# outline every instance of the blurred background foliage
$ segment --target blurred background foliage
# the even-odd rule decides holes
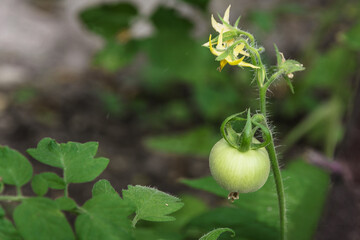
[[[130,76],[136,79],[137,88],[140,92],[136,98],[143,95],[158,102],[142,101],[143,112],[138,108],[140,104],[130,105],[128,111],[140,111],[137,115],[146,118],[152,128],[168,129],[181,128],[181,134],[174,136],[149,137],[145,142],[146,146],[157,151],[179,154],[185,153],[206,156],[205,145],[209,150],[216,138],[212,137],[203,137],[203,131],[199,131],[194,125],[208,125],[208,131],[217,134],[215,127],[228,115],[243,110],[248,107],[256,110],[257,102],[253,100],[256,95],[254,88],[248,86],[253,80],[251,72],[229,68],[220,73],[214,70],[217,64],[206,48],[198,47],[205,41],[203,36],[195,38],[192,32],[194,23],[171,7],[159,6],[147,20],[154,28],[153,33],[148,37],[136,39],[131,36],[130,25],[140,17],[135,6],[130,2],[109,4],[91,7],[80,13],[80,19],[88,29],[104,38],[105,46],[94,56],[94,64],[105,71],[112,73],[117,73],[136,64],[136,71]],[[314,36],[304,46],[304,53],[289,52],[306,66],[307,71],[297,76],[294,82],[296,94],[292,95],[281,81],[273,90],[274,103],[269,106],[274,119],[282,121],[278,130],[286,150],[300,139],[305,139],[315,147],[322,148],[329,157],[333,155],[336,144],[343,134],[342,119],[347,107],[353,96],[353,85],[351,81],[357,73],[359,43],[359,4],[355,2],[342,3],[335,1],[316,16],[318,23]],[[306,14],[305,6],[295,3],[281,3],[267,10],[251,10],[247,20],[242,26],[248,24],[254,25],[255,35],[261,37],[274,30],[278,22],[287,17],[295,15],[300,18]],[[203,17],[208,17],[208,1],[187,1]],[[108,98],[103,98],[104,106],[109,111],[122,108],[120,102]],[[274,57],[265,53],[265,60],[268,65],[272,64]],[[185,144],[171,144],[174,138]],[[144,109],[151,110],[150,114]],[[184,134],[184,129],[189,132]]]
[[[83,76],[85,84],[67,81],[67,77],[60,77],[60,84],[47,83],[47,85],[25,84],[11,91],[9,114],[15,114],[15,119],[30,113],[33,127],[21,126],[16,128],[10,139],[16,140],[46,126],[46,133],[52,134],[51,129],[61,125],[65,130],[52,137],[74,141],[88,137],[107,144],[103,149],[114,162],[106,176],[115,180],[115,185],[123,186],[127,184],[125,176],[131,175],[132,183],[156,185],[174,193],[185,192],[182,197],[186,206],[176,214],[177,221],[171,223],[151,224],[143,222],[137,228],[135,239],[196,239],[206,232],[218,227],[229,227],[235,230],[237,239],[277,239],[278,225],[277,200],[272,176],[260,191],[242,196],[233,205],[225,201],[227,193],[219,187],[209,175],[206,159],[212,146],[220,138],[219,125],[229,115],[250,108],[254,111],[258,105],[252,70],[227,67],[221,72],[216,71],[218,64],[208,50],[200,45],[207,41],[210,30],[210,13],[215,10],[221,14],[228,4],[205,0],[179,0],[175,1],[163,1],[148,15],[142,14],[138,5],[131,1],[91,4],[77,14],[78,20],[85,29],[102,40],[104,46],[93,55],[91,69]],[[304,64],[307,70],[294,76],[295,94],[291,94],[285,82],[279,80],[268,94],[271,119],[276,127],[275,132],[285,168],[284,173],[289,213],[289,240],[313,239],[322,213],[330,183],[330,174],[306,162],[301,155],[305,146],[310,146],[332,159],[338,144],[342,140],[345,130],[344,118],[350,113],[359,77],[360,25],[360,1],[333,1],[323,3],[311,2],[307,3],[278,1],[265,8],[253,6],[240,21],[240,27],[253,33],[259,44],[265,44],[264,62],[270,66],[276,62],[273,47],[274,39],[282,41],[276,43],[287,58],[293,58]],[[182,184],[214,194],[220,198],[176,185],[175,180],[182,176]],[[124,161],[116,155],[116,147],[135,156]],[[285,43],[297,38],[301,39],[301,46],[290,46]],[[241,1],[234,2],[232,6],[233,16],[242,6]],[[136,29],[140,24],[145,24],[150,30]],[[74,110],[76,117],[69,119],[65,116]],[[30,139],[28,143],[21,142],[28,147],[36,143]],[[88,135],[92,128],[97,128],[97,134]],[[64,94],[74,91],[71,99]],[[92,112],[82,117],[81,112]],[[225,233],[221,239],[230,239]],[[13,109],[22,109],[20,113]]]

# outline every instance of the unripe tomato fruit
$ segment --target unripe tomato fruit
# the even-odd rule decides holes
[[[209,162],[210,170],[212,175],[218,184],[225,189],[231,192],[247,193],[256,191],[264,185],[269,175],[270,169],[270,162],[268,154],[265,148],[261,148],[256,150],[250,150],[246,152],[241,152],[228,144],[224,138],[223,138],[215,144],[210,153]],[[253,142],[258,142],[254,137]]]

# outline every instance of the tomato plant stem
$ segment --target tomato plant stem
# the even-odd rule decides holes
[[[10,196],[2,195],[4,196],[0,196],[0,201],[20,201],[28,197],[22,196]]]
[[[267,146],[266,148],[269,154],[270,161],[274,176],[278,198],[279,210],[280,220],[280,224],[281,240],[285,240],[286,238],[286,222],[285,203],[285,199],[284,188],[279,165],[276,152],[274,145],[274,142],[273,137],[271,131],[270,132],[270,142]],[[259,86],[260,104],[260,110],[264,117],[265,117],[266,121],[265,121],[268,128],[269,129],[267,118],[266,109],[266,96],[267,86]]]
[[[67,197],[69,196],[68,192],[68,188],[69,184],[67,183],[66,182],[64,192],[64,196]]]
[[[16,185],[17,196],[21,197],[22,195],[21,187],[17,186]]]

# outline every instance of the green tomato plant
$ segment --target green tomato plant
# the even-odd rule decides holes
[[[34,159],[46,165],[63,170],[61,176],[54,172],[42,172],[34,175],[33,167],[28,159],[22,154],[6,146],[0,146],[0,240],[7,240],[96,240],[100,239],[109,240],[126,240],[147,239],[169,239],[161,235],[154,235],[137,227],[138,221],[157,222],[165,222],[174,221],[175,217],[170,215],[182,208],[184,204],[180,199],[151,187],[128,185],[127,189],[122,190],[121,195],[116,191],[108,180],[100,179],[92,187],[92,197],[83,204],[79,204],[69,193],[69,185],[89,182],[94,180],[105,170],[110,160],[103,157],[95,157],[98,149],[98,142],[79,143],[75,142],[59,143],[50,138],[44,138],[38,143],[37,147],[28,149],[27,153]],[[221,234],[228,232],[234,235],[234,231],[228,228],[218,228],[204,235],[201,240],[217,239]],[[24,194],[23,187],[30,183],[34,195]],[[57,196],[53,200],[50,196]],[[184,239],[178,237],[170,239]],[[50,188],[52,194],[48,194]],[[75,221],[67,221],[71,218]]]
[[[35,148],[29,148],[26,152],[39,162],[62,170],[62,177],[53,172],[44,172],[34,175],[32,166],[25,156],[17,151],[4,146],[0,146],[0,184],[1,192],[6,188],[16,187],[16,195],[0,195],[0,203],[4,206],[4,210],[0,204],[0,239],[5,240],[35,240],[62,239],[66,240],[77,239],[135,239],[136,231],[135,227],[139,220],[158,222],[172,221],[176,219],[168,215],[184,207],[180,199],[150,187],[128,185],[128,189],[122,191],[122,198],[106,179],[96,181],[92,189],[92,197],[80,206],[69,194],[69,185],[88,182],[92,181],[100,175],[109,163],[109,159],[102,157],[95,157],[99,144],[95,142],[80,143],[72,142],[58,144],[55,140],[48,138],[43,138]],[[25,196],[21,188],[30,181],[32,189],[36,196]],[[50,188],[60,192],[55,200],[45,196]],[[75,216],[74,232],[66,217],[68,214]],[[13,220],[14,224],[9,219]]]
[[[254,192],[264,185],[269,174],[269,164],[271,166],[275,181],[279,207],[280,225],[281,240],[286,238],[286,206],[283,182],[274,143],[273,135],[269,126],[269,120],[267,116],[266,103],[266,94],[272,84],[280,78],[284,78],[293,93],[293,87],[291,81],[295,72],[304,70],[303,65],[294,60],[286,60],[284,56],[275,45],[277,61],[277,65],[268,71],[266,66],[262,62],[260,54],[264,51],[264,48],[258,46],[253,35],[238,28],[239,17],[233,27],[229,22],[230,9],[230,5],[225,12],[223,17],[219,16],[221,23],[217,22],[212,15],[211,20],[213,28],[219,33],[214,39],[210,34],[208,42],[203,45],[208,48],[220,63],[218,70],[221,71],[227,64],[235,66],[252,68],[255,72],[255,77],[259,93],[259,109],[256,114],[251,116],[250,109],[247,111],[247,115],[243,116],[244,112],[230,116],[223,123],[221,127],[221,132],[223,137],[213,148],[210,155],[210,166],[211,172],[215,180],[224,188],[230,192],[228,198],[233,201],[239,197],[238,193]],[[236,131],[235,125],[245,121],[245,124],[241,130]],[[255,137],[258,133],[264,142],[259,142]]]

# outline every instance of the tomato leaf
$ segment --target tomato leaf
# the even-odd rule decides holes
[[[55,202],[58,204],[59,208],[59,209],[64,210],[68,210],[66,211],[74,209],[77,207],[76,202],[72,199],[68,197],[61,197],[56,199],[55,198]]]
[[[22,237],[26,240],[70,240],[75,239],[74,235],[70,226],[65,217],[58,207],[58,205],[52,200],[47,198],[38,197],[26,199],[15,209],[14,214],[14,218],[15,224],[18,230]]]
[[[108,180],[102,179],[100,180],[94,184],[92,191],[92,196],[95,197],[103,194],[116,195],[118,196],[118,194],[112,186],[110,182]]]
[[[121,199],[120,197],[103,194],[94,197],[86,202],[82,207],[83,212],[77,217],[75,224],[76,233],[80,240],[96,240],[101,239],[112,240],[116,240],[120,239],[125,240],[131,240],[131,223],[128,217],[134,210],[128,206],[126,202]]]
[[[199,240],[217,240],[220,235],[225,232],[231,232],[232,234],[232,238],[235,234],[235,233],[232,229],[228,228],[217,228],[219,229],[215,229],[201,237]]]
[[[92,181],[105,169],[109,161],[107,158],[94,158],[98,148],[98,142],[92,142],[82,143],[71,142],[59,144],[54,140],[50,138],[44,138],[38,144],[37,148],[29,149],[27,151],[32,157],[41,162],[48,165],[60,168],[64,170],[64,179],[65,183],[80,183]]]
[[[185,232],[199,232],[201,233],[213,230],[214,228],[223,227],[227,227],[233,229],[237,237],[241,237],[241,239],[262,240],[264,239],[269,240],[278,240],[278,229],[264,222],[258,221],[258,217],[256,213],[247,209],[234,208],[226,207],[219,207],[221,208],[216,208],[204,213],[201,215],[194,218],[188,223],[186,227]],[[228,240],[229,238],[223,238]]]
[[[9,220],[5,218],[5,213],[4,209],[0,206],[0,239],[3,240],[21,240],[21,238],[17,231],[13,225]]]
[[[168,215],[182,208],[184,204],[177,198],[153,188],[141,186],[138,185],[134,186],[129,185],[127,190],[122,190],[124,200],[126,200],[134,206],[136,210],[136,214],[133,220],[133,226],[135,226],[138,220],[143,220],[159,222],[168,221],[172,221],[176,219],[173,217]]]
[[[2,180],[5,184],[14,185],[20,187],[29,182],[33,174],[33,170],[31,165],[29,161],[21,154],[17,151],[9,148],[5,146],[0,146],[0,175]]]
[[[54,173],[50,172],[46,172],[35,175],[33,178],[31,184],[33,190],[38,196],[42,196],[46,194],[49,188],[61,190],[65,188],[65,184],[64,180]]]
[[[32,180],[31,182],[31,186],[34,193],[39,196],[43,196],[47,193],[48,189],[48,184],[46,180],[39,175],[35,175]]]

